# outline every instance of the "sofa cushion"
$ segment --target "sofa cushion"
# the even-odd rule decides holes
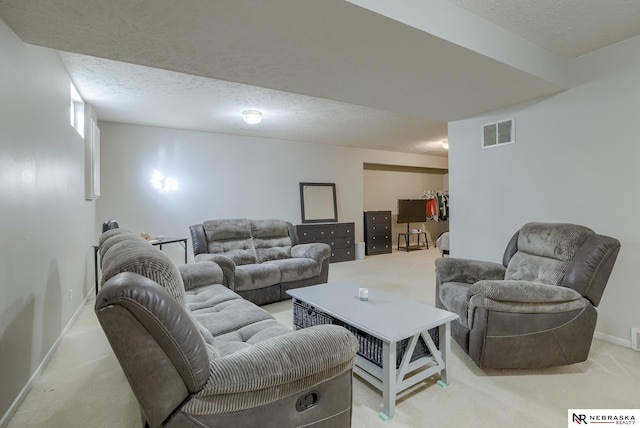
[[[263,266],[267,264],[277,266],[281,275],[281,282],[291,282],[311,278],[320,274],[322,266],[318,261],[308,258],[287,258],[289,259],[273,260],[263,264]]]
[[[191,311],[194,318],[200,322],[211,334],[215,338],[259,322],[274,319],[271,314],[239,296],[222,285],[217,284],[200,288],[185,294],[186,305]]]
[[[220,220],[209,220],[204,222],[203,225],[208,244],[208,252],[212,254],[223,254],[233,259],[236,265],[242,265],[254,263],[258,261],[251,232],[251,225],[248,219],[224,219]]]
[[[555,259],[537,256],[518,251],[511,259],[506,271],[505,280],[519,280],[537,282],[549,285],[559,285],[568,266],[568,262]]]
[[[225,356],[249,347],[255,344],[268,339],[290,333],[292,331],[274,319],[267,319],[250,324],[228,333],[215,337],[214,340],[215,346],[220,356]]]
[[[275,285],[281,282],[281,273],[279,268],[275,265],[267,263],[261,264],[251,264],[239,266],[236,266],[233,290],[237,292],[242,291],[253,290]]]
[[[185,301],[185,291],[183,281],[175,264],[167,255],[147,242],[134,239],[129,239],[114,244],[104,256],[102,260],[103,271],[102,278],[102,285],[112,277],[122,272],[131,272],[139,274],[154,281],[164,288],[182,305]]]
[[[291,257],[291,252],[292,242],[289,236],[289,230],[287,222],[282,220],[269,219],[267,220],[251,220],[251,231],[253,238],[258,261],[260,263],[267,261],[283,259]]]
[[[578,249],[587,238],[594,234],[593,230],[582,226],[565,224],[527,223],[519,232],[517,243],[518,251],[513,255],[506,270],[505,279],[510,280],[521,280],[539,282],[550,285],[556,285],[560,284],[570,262]]]
[[[202,309],[214,308],[218,305],[234,300],[239,301],[243,300],[241,297],[221,284],[213,284],[211,285],[198,287],[185,292],[185,305],[194,313]]]
[[[563,261],[568,261],[573,258],[577,250],[587,238],[595,233],[592,229],[582,226],[570,224],[544,223],[529,223],[520,228],[517,244],[518,250],[533,255],[555,259]]]

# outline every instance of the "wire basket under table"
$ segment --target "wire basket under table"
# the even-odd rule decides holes
[[[359,349],[358,354],[376,365],[382,368],[382,348],[383,344],[382,340],[352,326],[304,302],[294,299],[293,306],[293,325],[299,328],[304,328],[324,324],[338,325],[347,329],[355,335],[359,342]],[[410,360],[412,362],[422,357],[432,355],[421,336],[420,337]],[[409,339],[407,337],[396,344],[396,368],[399,368],[401,362],[409,343]],[[439,328],[433,328],[428,331],[437,348],[439,345]]]

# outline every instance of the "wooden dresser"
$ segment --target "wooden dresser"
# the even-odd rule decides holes
[[[388,253],[392,253],[392,238],[391,211],[368,211],[364,213],[364,229],[365,251],[365,255],[372,255]]]
[[[324,223],[320,224],[304,224],[295,226],[298,235],[299,243],[304,243],[321,242],[329,244],[332,248],[332,252],[330,262],[337,262],[355,260],[354,223]]]

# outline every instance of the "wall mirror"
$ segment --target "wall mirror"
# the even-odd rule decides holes
[[[300,195],[301,203],[302,223],[311,223],[334,222],[338,222],[335,183],[300,183]]]

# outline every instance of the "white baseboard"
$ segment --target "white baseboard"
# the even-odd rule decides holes
[[[9,421],[26,397],[34,382],[40,375],[59,346],[66,333],[74,323],[86,305],[92,290],[85,296],[85,297],[81,305],[77,309],[71,318],[41,362],[28,381],[22,389],[7,411],[0,420],[0,428],[5,428]]]
[[[625,340],[617,337],[604,334],[596,331],[594,334],[594,338],[596,338],[610,343],[629,348],[631,348],[631,340]]]

